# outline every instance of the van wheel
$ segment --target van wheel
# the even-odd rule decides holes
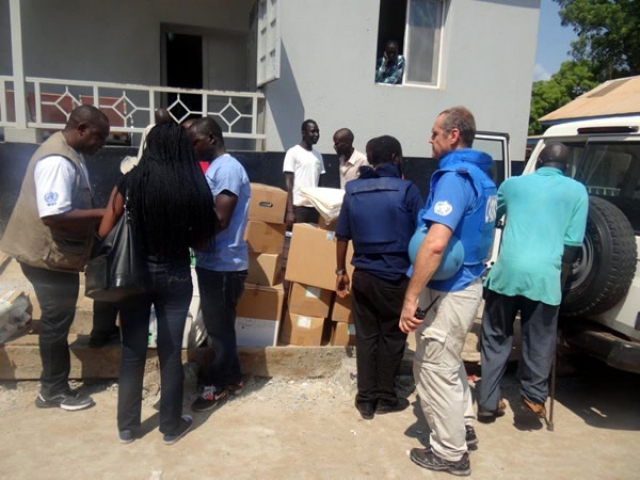
[[[570,280],[570,287],[565,293],[560,312],[562,316],[575,317],[584,317],[598,315],[612,308],[626,295],[634,277],[637,260],[637,248],[635,236],[632,226],[621,210],[611,203],[598,197],[590,197],[586,233],[579,258],[574,265]]]

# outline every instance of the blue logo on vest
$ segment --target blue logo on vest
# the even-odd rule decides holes
[[[58,197],[58,193],[54,192],[48,192],[44,197],[45,203],[46,201],[47,206],[52,206],[56,204],[57,202]]]

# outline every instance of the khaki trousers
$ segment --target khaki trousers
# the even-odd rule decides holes
[[[431,430],[430,445],[434,452],[445,460],[452,461],[459,461],[467,450],[465,425],[472,425],[474,416],[471,395],[462,358],[462,354],[465,338],[473,323],[482,299],[482,285],[480,279],[476,279],[462,291],[447,292],[425,289],[418,300],[420,308],[425,309],[431,305],[425,318],[423,327],[416,332],[416,354],[414,358],[414,374],[421,406]]]

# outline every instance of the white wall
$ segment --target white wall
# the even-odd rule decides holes
[[[21,0],[25,75],[54,78],[121,82],[159,85],[161,80],[160,24],[165,23],[244,32],[248,31],[251,0],[25,0]],[[0,74],[11,74],[11,62],[8,30],[0,29]],[[0,28],[8,22],[8,0],[0,0]]]
[[[333,153],[332,133],[345,125],[355,132],[357,148],[363,150],[368,139],[381,134],[395,135],[401,142],[406,156],[429,156],[431,151],[427,141],[433,121],[440,111],[454,105],[465,105],[474,113],[479,129],[511,133],[512,159],[523,159],[527,131],[530,94],[536,46],[540,0],[451,0],[444,30],[443,81],[439,89],[403,86],[397,87],[374,84],[379,4],[379,0],[282,0],[282,70],[280,79],[267,85],[267,151],[281,151],[300,141],[300,125],[304,118],[314,118],[322,131],[318,149],[324,153]]]

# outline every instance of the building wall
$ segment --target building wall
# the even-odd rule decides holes
[[[21,0],[24,60],[26,76],[83,80],[106,81],[159,85],[161,80],[160,24],[165,23],[212,29],[231,30],[247,33],[251,0],[128,0]],[[11,74],[10,31],[1,27],[8,23],[9,0],[0,0],[0,75]]]
[[[444,28],[444,51],[441,64],[442,82],[439,88],[383,86],[374,83],[378,22],[379,0],[281,0],[282,55],[281,78],[265,87],[268,105],[265,118],[268,151],[283,151],[299,141],[301,121],[305,118],[315,118],[322,130],[318,147],[322,153],[332,153],[332,133],[345,125],[356,134],[356,147],[363,150],[367,140],[375,135],[390,134],[399,137],[407,156],[423,157],[431,154],[427,141],[431,125],[437,113],[453,105],[464,104],[475,113],[479,129],[511,133],[513,158],[521,159],[524,153],[539,14],[540,0],[450,0]],[[21,0],[25,75],[84,80],[109,81],[157,85],[161,83],[161,59],[160,24],[165,23],[248,33],[251,0],[64,0]],[[9,31],[0,28],[0,74],[11,74]],[[8,23],[8,0],[0,0],[0,26]]]
[[[363,150],[368,139],[381,134],[392,134],[401,141],[406,156],[430,156],[430,147],[427,142],[433,120],[440,111],[454,105],[466,105],[475,115],[479,129],[511,133],[511,150],[517,160],[524,155],[537,35],[540,0],[450,0],[444,28],[443,78],[440,88],[383,86],[374,83],[377,39],[379,0],[283,0],[281,24],[282,32],[282,66],[280,79],[266,86],[268,108],[266,120],[267,151],[283,150],[300,141],[300,125],[304,118],[314,118],[322,131],[318,147],[322,153],[333,152],[332,133],[344,125],[354,130],[357,148]]]

